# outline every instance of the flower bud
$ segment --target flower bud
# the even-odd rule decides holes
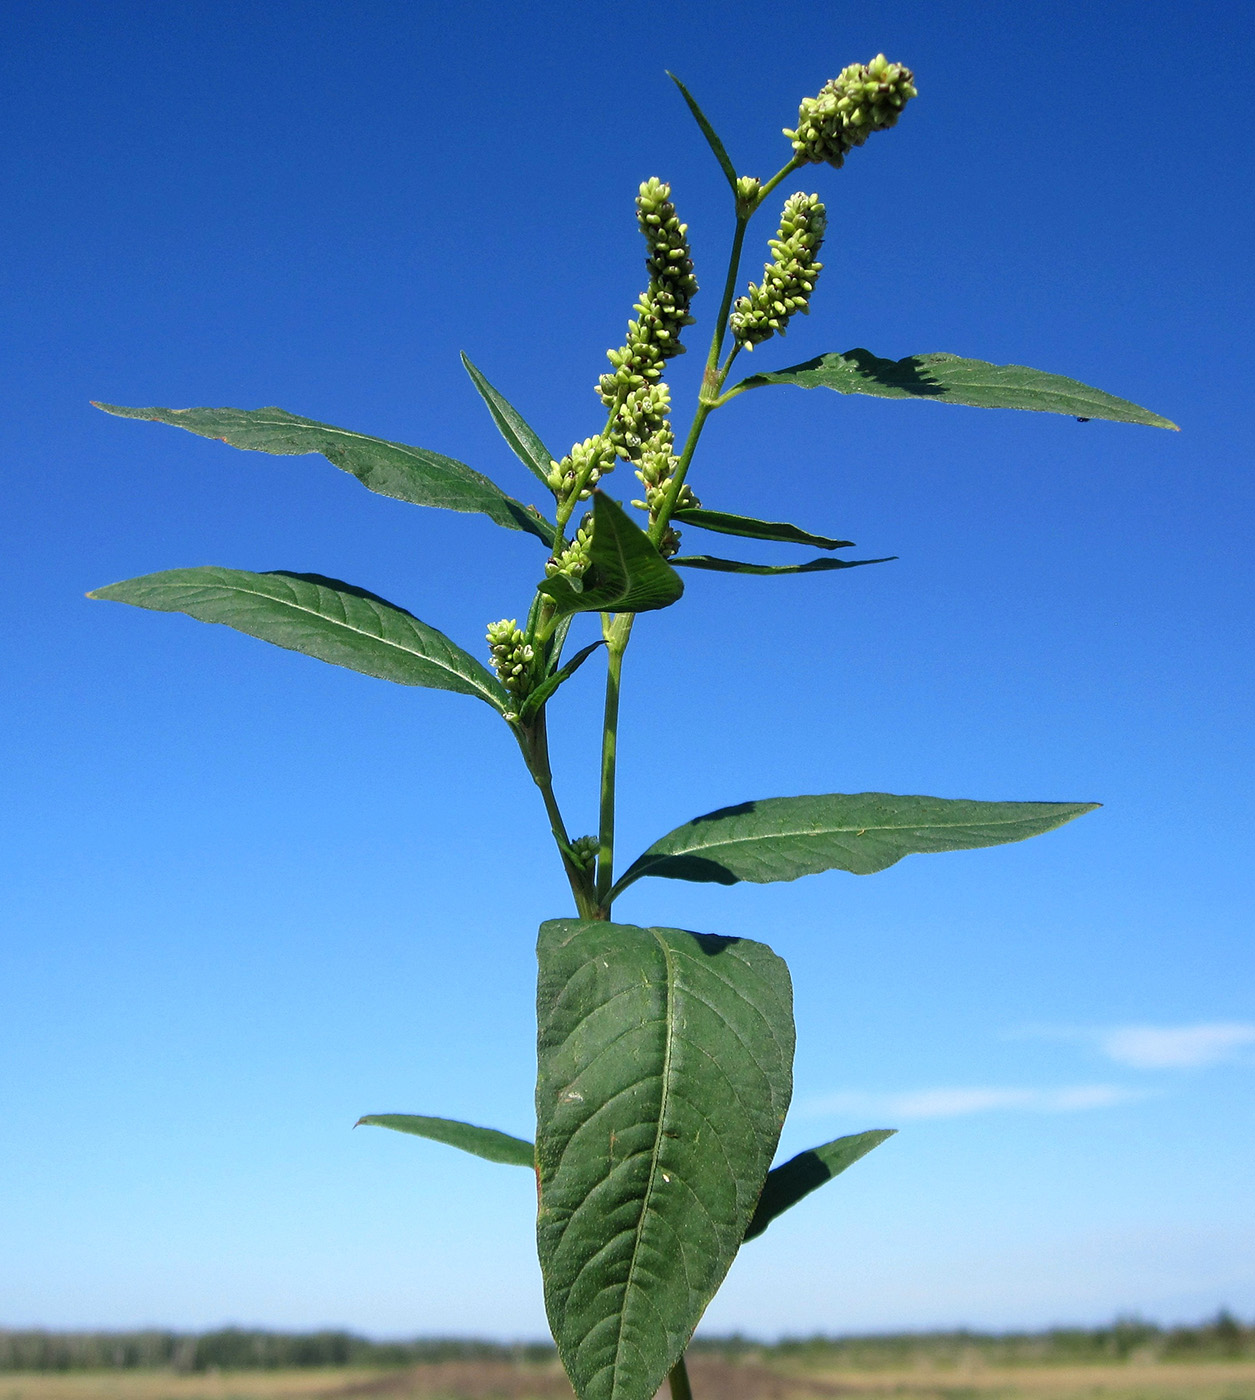
[[[907,101],[917,95],[911,70],[887,60],[881,53],[868,64],[852,64],[827,83],[815,97],[802,100],[796,130],[785,129],[798,159],[808,163],[825,162],[839,169],[850,148],[862,145],[871,133],[895,125]]]
[[[488,625],[486,634],[492,663],[500,680],[510,694],[520,700],[532,689],[531,667],[535,657],[534,649],[516,623],[516,619],[503,620]]]

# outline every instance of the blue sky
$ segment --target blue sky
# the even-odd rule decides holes
[[[887,357],[941,350],[1071,374],[1167,414],[1182,432],[777,390],[742,397],[712,419],[692,480],[708,506],[797,521],[899,562],[846,574],[778,579],[691,575],[684,603],[637,626],[624,689],[622,848],[630,853],[690,816],[745,798],[834,790],[1104,802],[1102,811],[1035,842],[770,887],[637,884],[618,916],[763,938],[789,960],[797,988],[798,1086],[782,1152],[873,1125],[900,1135],[743,1251],[705,1326],[764,1334],[941,1325],[1013,1326],[1255,1310],[1255,962],[1251,933],[1251,418],[1242,373],[1251,314],[1250,10],[1237,4],[859,5],[792,20],[775,5],[140,4],[13,4],[3,59],[5,418],[0,977],[0,1325],[347,1325],[377,1334],[544,1335],[528,1175],[351,1123],[365,1111],[429,1111],[530,1134],[534,927],[568,906],[535,799],[503,726],[462,696],[399,689],[196,623],[83,600],[92,586],[180,564],[319,571],[377,591],[478,650],[486,621],[524,610],[539,562],[530,539],[373,496],[318,457],[270,458],[95,413],[87,403],[270,405],[451,454],[523,495],[530,483],[494,431],[457,360],[464,349],[556,446],[598,430],[593,384],[643,282],[631,197],[646,175],[670,179],[698,261],[697,344],[707,336],[728,233],[727,190],[663,69],[684,77],[747,172],[778,169],[799,98],[879,49],[915,68],[921,94],[897,129],[798,183],[827,200],[831,225],[813,314],[753,360],[767,368],[862,344]],[[578,830],[591,827],[598,692],[591,665],[554,706],[560,788]],[[675,363],[676,403],[691,403],[698,354]],[[761,267],[762,214],[744,274]]]

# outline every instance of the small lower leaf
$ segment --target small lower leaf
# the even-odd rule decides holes
[[[747,1241],[760,1235],[774,1219],[806,1196],[845,1170],[894,1134],[897,1130],[881,1129],[845,1136],[799,1154],[769,1173],[753,1217],[745,1235]]]
[[[441,1142],[490,1161],[533,1168],[534,1164],[534,1148],[532,1143],[499,1131],[445,1118],[403,1114],[381,1114],[362,1116],[354,1126],[379,1126]]]
[[[581,1400],[651,1400],[684,1347],[737,1252],[758,1200],[789,1101],[794,1037],[789,976],[784,963],[763,943],[590,920],[566,919],[542,924],[539,939],[537,1153],[540,1193],[537,1233],[548,1317],[564,1365]]]

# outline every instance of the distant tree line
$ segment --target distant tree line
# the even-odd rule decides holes
[[[228,1328],[197,1334],[158,1330],[123,1332],[65,1332],[0,1329],[0,1372],[57,1372],[122,1369],[161,1369],[179,1371],[353,1367],[399,1368],[435,1362],[487,1360],[529,1364],[551,1361],[555,1353],[551,1343],[507,1344],[464,1339],[372,1340],[343,1330],[291,1333]],[[908,1366],[921,1361],[937,1365],[958,1364],[977,1358],[990,1365],[1037,1365],[1102,1362],[1255,1359],[1255,1321],[1248,1326],[1226,1311],[1199,1325],[1165,1327],[1131,1318],[1098,1328],[1059,1328],[1033,1333],[987,1333],[968,1331],[797,1338],[766,1344],[742,1337],[696,1338],[693,1350],[735,1358],[749,1355],[804,1364],[870,1369]]]

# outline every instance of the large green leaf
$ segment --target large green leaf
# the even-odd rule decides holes
[[[485,402],[496,425],[509,446],[522,463],[547,486],[553,458],[539,437],[518,412],[491,384],[463,352],[461,359],[477,390]]]
[[[738,1250],[760,1194],[789,1101],[794,1034],[788,971],[765,944],[667,929],[571,919],[548,922],[539,931],[537,1156],[540,1190],[538,1241],[548,1316],[565,1368],[582,1400],[650,1400],[683,1349]]]
[[[376,493],[415,504],[484,514],[503,527],[526,531],[552,546],[555,528],[534,508],[515,501],[485,476],[457,460],[430,451],[345,430],[272,407],[262,409],[126,407],[97,403],[98,408],[117,416],[169,424],[240,448],[278,455],[321,454],[335,466],[351,474]]]
[[[675,566],[718,572],[766,576],[831,571],[890,561],[895,557],[865,560],[844,560],[820,557],[800,564],[771,566],[726,559],[714,556],[699,555],[673,557],[669,562]]]
[[[164,571],[99,588],[88,594],[90,598],[123,602],[153,610],[184,613],[203,621],[227,625],[243,633],[365,674],[401,684],[448,690],[479,697],[501,713],[507,708],[508,694],[492,674],[442,633],[380,597],[337,580],[315,575],[280,571],[260,573],[216,567],[199,567]]]
[[[489,1161],[532,1168],[534,1164],[534,1148],[532,1143],[497,1130],[443,1118],[403,1114],[364,1115],[354,1126],[374,1125],[422,1137],[453,1146]]]
[[[683,83],[675,74],[668,71],[668,75],[676,85],[708,143],[735,195],[737,188],[737,177],[736,170],[722,142],[696,101]]]
[[[747,1241],[760,1235],[774,1219],[820,1186],[838,1175],[896,1132],[890,1128],[845,1136],[799,1154],[769,1173],[745,1237]]]
[[[611,898],[643,875],[717,883],[792,881],[804,875],[835,869],[866,875],[886,869],[908,854],[972,849],[1019,841],[1051,830],[1099,806],[1093,803],[995,802],[870,793],[763,799],[717,810],[677,828],[653,844],[622,876]]]
[[[805,388],[825,387],[840,392],[891,398],[926,399],[969,406],[1051,412],[1086,419],[1097,418],[1177,430],[1175,423],[1131,402],[1066,377],[1016,365],[1002,366],[945,353],[910,356],[897,361],[879,358],[864,348],[853,349],[844,354],[830,353],[785,369],[753,375],[738,384],[732,392],[772,384],[792,384]]]
[[[598,490],[593,496],[593,534],[590,550],[590,567],[578,584],[564,576],[555,576],[539,585],[539,589],[554,600],[558,617],[579,612],[641,612],[665,608],[680,599],[684,584],[649,539],[614,500]]]
[[[695,508],[685,508],[673,512],[672,522],[728,535],[761,540],[806,545],[827,549],[853,547],[853,541],[836,539],[812,533],[786,522],[771,522],[724,512]]]

